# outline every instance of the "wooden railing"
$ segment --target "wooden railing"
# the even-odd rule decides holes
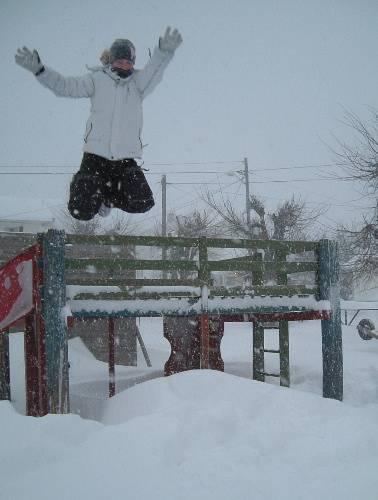
[[[319,242],[290,242],[232,239],[155,237],[143,236],[100,236],[66,235],[66,248],[71,250],[76,247],[76,257],[65,256],[66,284],[93,286],[118,286],[120,291],[91,294],[90,291],[76,295],[75,299],[127,300],[138,298],[166,298],[187,296],[192,297],[196,295],[193,289],[181,291],[176,287],[208,288],[209,297],[275,297],[314,296],[320,299],[318,281],[320,274],[318,254]],[[168,248],[197,248],[196,260],[171,260],[138,258],[138,254],[143,254],[143,247]],[[239,286],[219,286],[215,280],[215,272],[223,273],[245,273],[248,279],[240,282]],[[82,245],[88,246],[92,244],[113,247],[113,256],[105,258],[89,257],[78,249]],[[215,258],[214,254],[221,249],[236,252],[242,250],[252,253],[241,257]],[[313,272],[313,284],[293,282],[289,277],[296,273],[308,273]],[[122,275],[126,271],[155,271],[155,277],[132,278]],[[128,258],[122,257],[119,248],[132,247],[136,249],[136,257]],[[289,261],[288,256],[295,254],[298,259],[306,253],[307,261]],[[168,277],[172,272],[185,273],[186,278]],[[80,280],[73,274],[80,271]],[[147,291],[150,286],[158,287],[152,291]],[[269,255],[269,259],[264,259],[262,254]],[[276,280],[272,284],[272,274]],[[164,287],[172,287],[168,292]],[[266,279],[268,273],[269,283]]]
[[[38,249],[33,281],[36,285],[33,291],[35,305],[27,324],[27,337],[33,344],[29,351],[36,354],[37,363],[29,356],[36,383],[29,384],[30,393],[42,398],[35,403],[35,412],[30,414],[63,413],[68,412],[68,348],[67,329],[64,315],[76,317],[169,316],[197,316],[200,327],[201,368],[209,368],[209,322],[216,317],[244,317],[258,325],[261,315],[270,316],[283,321],[299,319],[322,319],[323,385],[323,396],[342,400],[343,385],[341,320],[338,287],[338,260],[336,242],[326,240],[315,242],[291,242],[256,240],[158,237],[142,236],[99,236],[67,235],[62,231],[51,230],[37,236]],[[178,248],[196,249],[195,260],[163,259],[168,253],[160,249]],[[216,282],[216,273],[244,274],[245,280],[235,286],[219,286]],[[158,247],[163,257],[149,259],[143,253],[143,248]],[[67,285],[85,285],[74,293],[73,299],[67,304],[66,293]],[[312,283],[293,279],[301,273],[312,273]],[[149,271],[149,276],[134,276],[135,271]],[[242,250],[246,255],[234,255]],[[117,286],[117,291],[108,287]],[[105,288],[94,289],[100,285]]]

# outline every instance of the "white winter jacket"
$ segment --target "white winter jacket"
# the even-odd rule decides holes
[[[80,77],[65,77],[48,67],[37,77],[40,83],[54,92],[57,96],[79,98],[86,97],[91,99],[91,109],[89,118],[86,125],[83,150],[112,160],[117,160],[127,158],[141,158],[142,154],[141,134],[143,123],[142,101],[155,87],[161,80],[165,69],[172,58],[173,54],[162,51],[156,47],[150,60],[142,70],[135,70],[129,78],[121,78],[107,66],[91,68],[89,73]]]

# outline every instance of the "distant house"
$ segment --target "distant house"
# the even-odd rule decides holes
[[[55,224],[55,219],[48,220],[18,219],[0,219],[0,232],[7,232],[30,233],[35,234],[40,232],[44,232],[51,228],[54,228]]]

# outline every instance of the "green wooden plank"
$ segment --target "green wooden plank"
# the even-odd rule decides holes
[[[145,307],[140,307],[140,302],[130,301],[123,301],[122,305],[122,309],[117,308],[112,311],[101,309],[100,300],[98,308],[93,303],[91,308],[83,307],[83,309],[75,308],[72,312],[72,317],[144,317],[175,316],[191,316],[200,314],[200,305],[192,302],[193,298],[175,298],[173,299],[167,299],[155,300],[153,305],[149,304],[150,310]],[[269,306],[261,307],[251,305],[245,305],[245,307],[229,304],[225,304],[224,306],[212,304],[210,299],[209,302],[208,313],[213,315],[252,314],[276,313],[281,314],[296,312],[311,312],[313,309],[303,306],[289,306],[273,307]],[[167,302],[172,301],[171,305],[166,304],[164,307],[159,307],[159,302]],[[73,299],[71,306],[76,302]],[[181,304],[176,304],[179,299]]]
[[[108,277],[99,277],[95,274],[88,274],[88,276],[81,276],[79,277],[66,275],[66,285],[94,286],[128,286],[130,280],[127,278],[120,278],[116,276]]]
[[[194,297],[198,298],[200,296],[199,293],[191,292],[190,291],[184,292],[150,292],[134,291],[130,291],[110,292],[88,293],[89,292],[79,293],[74,296],[74,300],[155,300],[175,298],[190,297]]]
[[[66,244],[86,244],[109,245],[125,245],[171,247],[177,246],[184,247],[198,247],[200,241],[196,238],[183,238],[169,237],[141,236],[108,235],[86,235],[66,234]]]
[[[167,261],[157,260],[111,259],[70,259],[66,259],[66,269],[88,269],[89,273],[93,267],[93,271],[102,270],[144,270],[170,270],[193,271],[198,271],[198,266],[196,261],[175,261],[171,260]]]
[[[266,261],[260,262],[256,260],[246,261],[248,260],[242,261],[209,261],[208,264],[210,271],[262,271],[264,268],[268,270],[270,269],[282,273],[280,274],[289,273],[317,271],[318,266],[316,262],[286,262]]]
[[[124,288],[133,287],[139,288],[145,286],[170,286],[174,287],[179,286],[200,287],[205,283],[201,280],[197,279],[190,280],[190,279],[185,280],[175,279],[153,279],[145,278],[147,279],[121,278],[116,276],[108,277],[109,276],[99,277],[95,274],[89,274],[86,276],[77,276],[74,274],[70,275],[68,271],[66,278],[66,285],[78,285],[97,286],[101,285],[105,286],[109,285],[114,286],[119,286]]]
[[[299,253],[307,251],[315,251],[317,248],[317,242],[309,241],[289,241],[267,240],[256,240],[234,239],[220,239],[216,238],[212,239],[210,237],[207,241],[208,248],[242,248],[259,250],[260,249],[264,250],[269,249],[275,250],[279,248],[283,248],[289,253]]]
[[[285,296],[289,297],[299,295],[315,295],[319,292],[317,287],[310,287],[303,285],[290,285],[284,286],[277,285],[275,286],[254,286],[250,289],[236,288],[213,288],[209,290],[212,296],[241,296],[245,295],[258,296],[271,296],[276,297]]]
[[[200,239],[196,238],[180,238],[168,236],[167,237],[143,236],[105,235],[86,235],[66,234],[66,244],[86,244],[117,245],[131,245],[168,247],[171,246],[181,246],[198,247]],[[307,251],[312,251],[317,249],[317,242],[309,241],[289,241],[267,240],[226,239],[218,238],[206,238],[206,246],[209,248],[234,248],[269,249],[285,248],[289,253],[293,253]]]
[[[201,296],[196,290],[180,291],[157,291],[150,292],[140,289],[123,290],[119,292],[108,291],[110,292],[103,291],[99,293],[93,292],[85,292],[75,295],[76,300],[101,300],[150,299],[157,300],[163,298],[193,296]],[[268,296],[269,297],[284,297],[305,296],[315,295],[317,288],[308,288],[304,286],[300,287],[281,287],[277,286],[275,287],[256,287],[252,290],[234,289],[230,290],[221,288],[210,289],[210,298],[215,297],[226,297],[235,298]]]
[[[127,280],[127,286],[140,287],[146,286],[173,287],[182,286],[195,287],[199,287],[205,283],[201,280],[196,278],[194,279],[178,279],[180,278],[175,279],[165,278],[167,279],[159,278],[138,278],[134,279],[135,278]]]

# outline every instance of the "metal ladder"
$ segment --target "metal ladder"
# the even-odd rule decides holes
[[[273,326],[267,323],[257,321],[253,323],[253,379],[258,381],[265,382],[265,377],[276,377],[280,379],[280,385],[286,387],[290,386],[289,353],[289,336],[288,321],[284,320],[280,320]],[[277,329],[279,336],[279,349],[265,349],[264,341],[265,329]],[[279,355],[280,367],[279,373],[270,373],[265,371],[265,353],[273,353]]]

